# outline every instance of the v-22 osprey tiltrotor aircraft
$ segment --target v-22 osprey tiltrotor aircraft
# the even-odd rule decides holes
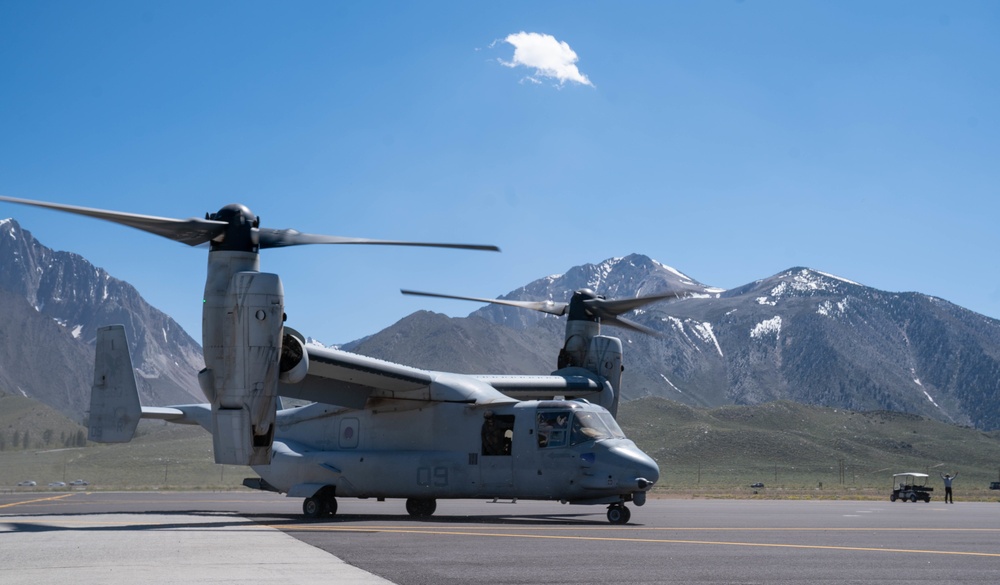
[[[116,324],[98,329],[88,439],[108,443],[131,441],[140,418],[199,425],[211,432],[216,463],[249,465],[260,477],[244,480],[245,486],[304,498],[303,513],[312,519],[337,513],[337,498],[405,498],[407,513],[418,518],[432,515],[440,498],[536,499],[607,506],[608,521],[622,525],[631,519],[627,501],[641,507],[660,473],[657,464],[624,435],[615,419],[620,393],[623,348],[618,338],[600,335],[600,322],[649,333],[647,328],[618,316],[644,304],[675,296],[667,295],[608,301],[589,290],[576,291],[569,303],[514,301],[405,292],[511,305],[558,315],[568,314],[565,345],[560,353],[558,370],[547,376],[471,375],[423,370],[346,352],[307,345],[302,335],[284,325],[283,289],[278,275],[260,272],[260,249],[309,244],[366,244],[424,246],[498,251],[494,246],[419,243],[317,235],[259,227],[259,218],[243,205],[229,205],[205,217],[182,220],[1,197],[2,201],[43,207],[115,222],[195,246],[210,244],[203,313],[204,368],[197,377],[209,403],[163,407],[141,406],[124,328]],[[306,406],[282,409],[279,396],[308,401]]]

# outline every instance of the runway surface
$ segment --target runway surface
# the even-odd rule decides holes
[[[403,502],[341,499],[339,515],[318,522],[299,518],[301,500],[254,492],[196,493],[36,493],[0,494],[0,584],[52,582],[101,583],[139,573],[146,583],[239,583],[279,580],[292,583],[396,583],[401,585],[469,583],[799,583],[952,582],[994,584],[1000,581],[1000,503],[903,503],[852,501],[694,500],[650,500],[644,508],[633,507],[630,525],[608,525],[602,507],[566,506],[550,502],[439,501],[435,517],[416,521],[405,514]]]

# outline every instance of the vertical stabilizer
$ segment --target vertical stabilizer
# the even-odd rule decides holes
[[[123,325],[113,325],[97,329],[94,383],[92,387],[89,423],[89,440],[104,443],[118,443],[131,441],[141,415],[141,409],[134,372]]]

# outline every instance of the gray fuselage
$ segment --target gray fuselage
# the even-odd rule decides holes
[[[337,497],[454,498],[487,497],[556,500],[592,504],[634,501],[640,505],[646,490],[659,478],[659,466],[622,433],[609,412],[598,405],[577,401],[515,401],[485,404],[431,403],[391,399],[370,409],[356,410],[318,404],[279,411],[271,465],[253,465],[254,470],[273,487],[290,495],[312,495],[318,485],[335,486]]]

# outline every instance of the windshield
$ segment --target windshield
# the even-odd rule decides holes
[[[598,412],[600,418],[607,426],[611,434],[612,438],[621,439],[625,439],[626,437],[624,433],[610,412]]]
[[[538,412],[536,419],[536,431],[539,448],[563,447],[567,445],[574,445],[585,442],[612,438],[619,439],[624,439],[625,435],[611,414],[607,412],[593,412],[577,410],[547,410]]]
[[[587,412],[575,412],[571,432],[571,444],[576,444],[591,440],[597,440],[613,438],[626,438],[618,425],[609,413]]]

